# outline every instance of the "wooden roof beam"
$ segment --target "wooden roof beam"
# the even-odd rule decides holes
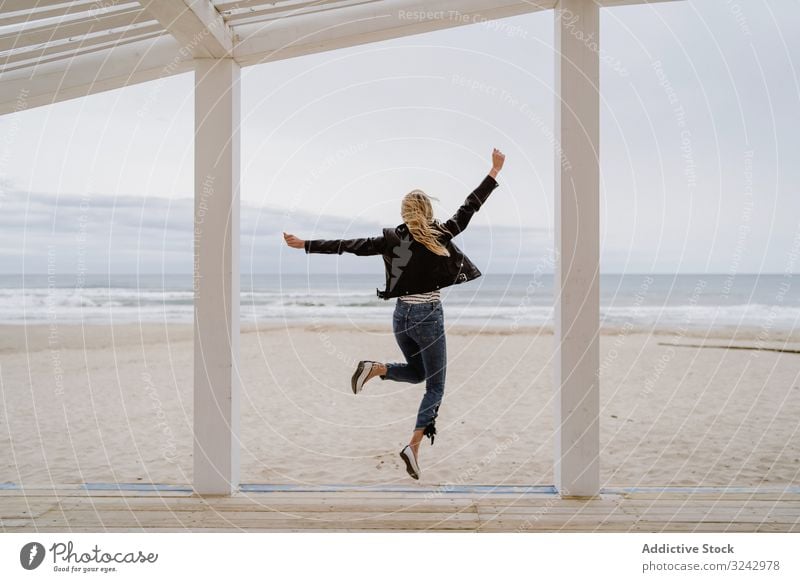
[[[113,48],[108,51],[102,51],[84,55],[73,61],[65,60],[37,65],[33,75],[28,68],[0,74],[0,115],[98,93],[191,71],[195,68],[191,56],[182,54],[176,40],[169,35],[165,34],[155,39],[147,39]]]
[[[125,9],[95,17],[90,13],[80,19],[34,26],[0,35],[0,51],[7,51],[71,40],[73,38],[151,22],[153,18],[137,7]]]
[[[232,29],[224,20],[210,0],[140,0],[143,9],[160,23],[178,42],[183,50],[198,58],[219,58],[232,57],[235,39]]]
[[[95,18],[101,14],[115,12],[133,7],[139,8],[138,2],[134,0],[119,0],[113,4],[98,5],[98,0],[82,0],[66,4],[61,0],[44,5],[42,0],[38,0],[38,4],[30,5],[37,0],[25,0],[21,2],[4,0],[0,6],[0,26],[8,26],[16,24],[28,24],[47,19],[62,17],[69,17],[86,14]]]

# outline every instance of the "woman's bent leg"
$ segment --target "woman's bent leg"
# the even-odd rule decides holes
[[[386,363],[386,374],[381,375],[381,379],[387,379],[401,382],[420,383],[425,380],[423,357],[420,352],[420,347],[416,341],[405,328],[405,323],[401,318],[395,317],[393,324],[395,338],[406,360],[406,363]]]

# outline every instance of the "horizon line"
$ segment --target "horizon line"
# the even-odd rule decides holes
[[[194,272],[122,272],[100,273],[84,273],[80,274],[65,272],[50,273],[46,272],[28,272],[0,273],[0,276],[22,276],[26,275],[41,276],[55,275],[60,276],[75,274],[77,276],[100,276],[104,275],[119,276],[154,276],[158,275],[175,276],[193,276]],[[731,276],[744,275],[779,275],[786,276],[787,272],[738,272],[734,273],[722,272],[678,272],[674,271],[664,272],[620,272],[614,271],[608,272],[604,271],[599,275],[727,275]],[[364,272],[343,272],[339,271],[329,272],[288,272],[273,271],[269,272],[241,272],[239,276],[254,275],[334,275],[364,276],[373,274]],[[533,274],[524,270],[517,272],[498,272],[482,273],[482,276],[521,275],[528,275]],[[554,275],[554,271],[540,272],[539,275]],[[800,272],[794,272],[787,275],[800,275]],[[384,273],[374,273],[382,275]]]

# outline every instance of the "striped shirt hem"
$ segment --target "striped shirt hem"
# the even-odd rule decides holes
[[[433,291],[415,294],[411,294],[400,296],[399,299],[405,302],[414,304],[431,302],[435,301],[440,300],[441,295],[440,290],[435,290]]]

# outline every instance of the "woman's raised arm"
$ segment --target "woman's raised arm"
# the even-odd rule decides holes
[[[465,230],[474,215],[486,201],[491,193],[498,185],[495,178],[503,166],[505,158],[504,154],[499,150],[495,148],[492,154],[492,169],[477,188],[469,195],[464,203],[449,220],[443,223],[442,227],[451,238],[455,237]]]
[[[306,253],[339,254],[346,252],[361,256],[377,255],[382,254],[385,248],[385,240],[383,236],[349,239],[333,239],[327,240],[323,239],[307,240],[303,240],[291,234],[283,233],[286,244],[293,248],[303,248]]]
[[[505,155],[501,151],[494,147],[492,155],[492,168],[489,174],[492,178],[496,178],[498,173],[500,172],[504,164],[505,159]]]

